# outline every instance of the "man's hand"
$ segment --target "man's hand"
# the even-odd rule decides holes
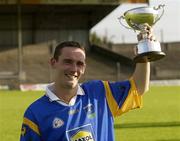
[[[153,33],[153,30],[151,26],[150,26],[146,23],[141,25],[140,26],[141,31],[140,32],[137,36],[138,41],[139,41],[146,38],[146,39],[150,39],[152,41],[156,41],[156,39]]]

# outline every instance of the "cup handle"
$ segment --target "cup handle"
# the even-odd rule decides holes
[[[156,20],[153,25],[158,21],[160,20],[164,13],[164,6],[166,5],[162,5],[160,4],[157,8],[155,7],[152,9],[157,10],[158,10],[162,8],[162,12],[160,16],[157,16]]]
[[[132,29],[131,28],[123,24],[122,20],[125,20],[125,17],[124,16],[120,16],[118,19],[121,25],[128,29]]]

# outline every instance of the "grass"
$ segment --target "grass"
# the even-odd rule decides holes
[[[143,105],[144,105],[142,109],[134,110],[128,113],[123,115],[119,118],[115,119],[115,131],[116,139],[122,141],[180,141],[180,87],[151,87],[150,91],[144,96]]]
[[[23,115],[25,110],[28,106],[32,102],[43,94],[43,92],[29,92],[11,91],[0,91],[0,141],[17,141],[19,140],[21,127]]]
[[[115,133],[116,141],[180,141],[180,87],[170,86],[172,87],[151,87],[150,91],[144,96],[144,105],[142,109],[138,110],[134,110],[127,113],[118,118],[115,119]],[[21,126],[23,114],[28,105],[43,94],[43,92],[31,92],[9,91],[0,91],[0,141],[15,141],[19,140]]]

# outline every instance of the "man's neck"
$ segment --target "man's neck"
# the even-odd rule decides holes
[[[68,104],[69,104],[69,103],[73,96],[74,97],[77,93],[78,86],[74,88],[70,89],[68,88],[64,88],[59,86],[58,83],[55,83],[54,92],[57,97],[64,102]]]

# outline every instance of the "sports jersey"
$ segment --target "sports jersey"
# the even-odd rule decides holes
[[[96,80],[83,83],[81,86],[84,94],[78,95],[76,97],[75,103],[69,106],[61,104],[57,101],[52,101],[46,94],[39,99],[30,105],[25,112],[23,122],[21,136],[20,140],[23,141],[114,141],[114,117],[118,116],[132,109],[142,107],[142,97],[138,93],[133,79],[129,80],[120,82],[112,82]]]

